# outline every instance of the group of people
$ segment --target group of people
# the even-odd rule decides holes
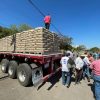
[[[73,56],[75,56],[72,52],[69,51],[65,52],[63,57],[62,57],[60,62],[62,67],[62,84],[68,88],[69,88],[71,82],[71,78],[74,73],[75,79],[75,84],[79,84],[82,79],[85,79],[86,76],[89,83],[90,82],[90,78],[92,78],[94,80],[95,94],[96,100],[100,100],[100,58],[99,60],[100,56],[98,56],[98,59],[94,59],[93,55],[90,53],[85,52],[83,55],[83,53],[79,54],[75,57]]]
[[[93,55],[90,53],[78,54],[76,58],[73,53],[70,51],[66,51],[68,52],[65,52],[63,57],[62,57],[60,62],[62,66],[62,84],[66,86],[68,87],[66,88],[69,88],[71,81],[71,77],[73,73],[75,76],[75,84],[81,83],[80,82],[83,78],[84,80],[86,76],[89,83],[90,81],[90,79],[91,77],[94,81],[95,93],[96,100],[100,100],[100,53],[98,56],[98,53],[94,53],[94,55]],[[51,18],[49,14],[48,15],[44,17],[45,28],[49,30],[51,21]]]

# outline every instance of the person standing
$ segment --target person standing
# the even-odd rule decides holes
[[[95,90],[95,94],[96,100],[100,100],[100,57],[99,55],[99,59],[92,62],[90,66],[89,66],[92,70],[94,83]]]
[[[88,56],[89,61],[91,64],[94,60],[94,59],[91,53],[89,53]],[[92,76],[92,71],[89,67],[89,70],[91,78],[92,78],[93,74]]]
[[[45,28],[49,30],[51,21],[51,17],[48,13],[48,15],[44,17]]]
[[[69,53],[65,53],[63,57],[62,57],[60,62],[62,67],[62,84],[66,86],[68,87],[66,88],[69,88],[70,82],[70,78],[71,78],[70,74],[70,70],[67,65],[68,63],[68,61],[69,57],[67,57],[71,55]]]
[[[82,59],[83,59],[83,55],[82,57],[81,55],[77,57],[75,61],[76,67],[75,66],[76,73],[75,80],[75,84],[81,83],[80,82],[82,75],[82,70],[84,63]]]
[[[83,60],[84,64],[83,69],[83,78],[84,80],[86,75],[87,77],[88,82],[90,82],[90,76],[91,76],[89,71],[89,67],[91,63],[90,63],[89,59],[85,53],[84,57],[85,56]]]

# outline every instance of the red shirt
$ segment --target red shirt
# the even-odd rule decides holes
[[[92,70],[94,74],[100,76],[100,59],[98,60],[96,60],[91,63],[91,66],[89,66]]]
[[[45,16],[44,21],[46,23],[50,23],[51,21],[51,17],[49,16]]]

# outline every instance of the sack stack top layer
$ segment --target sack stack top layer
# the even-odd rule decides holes
[[[20,53],[25,53],[40,54],[48,54],[53,53],[57,52],[56,53],[60,52],[59,44],[60,40],[59,36],[55,33],[51,32],[48,30],[44,28],[40,27],[38,28],[36,28],[31,30],[20,32],[21,33],[16,33],[16,35],[8,36],[4,38],[0,39],[0,53],[1,51],[6,52],[13,52],[14,50],[14,46],[15,48],[15,52]]]

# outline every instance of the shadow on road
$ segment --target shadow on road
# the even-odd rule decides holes
[[[47,90],[50,90],[56,83],[60,81],[61,75],[61,71],[60,71],[54,75],[49,79],[48,78],[48,82],[52,83],[51,84],[51,86],[49,86]]]
[[[8,78],[8,75],[7,75],[0,77],[0,81],[4,80]]]
[[[61,71],[59,71],[59,72],[55,74],[45,82],[44,82],[39,86],[37,90],[38,90],[44,85],[45,85],[46,82],[50,82],[52,84],[46,89],[48,90],[52,89],[52,88],[56,83],[60,81],[61,75]]]

